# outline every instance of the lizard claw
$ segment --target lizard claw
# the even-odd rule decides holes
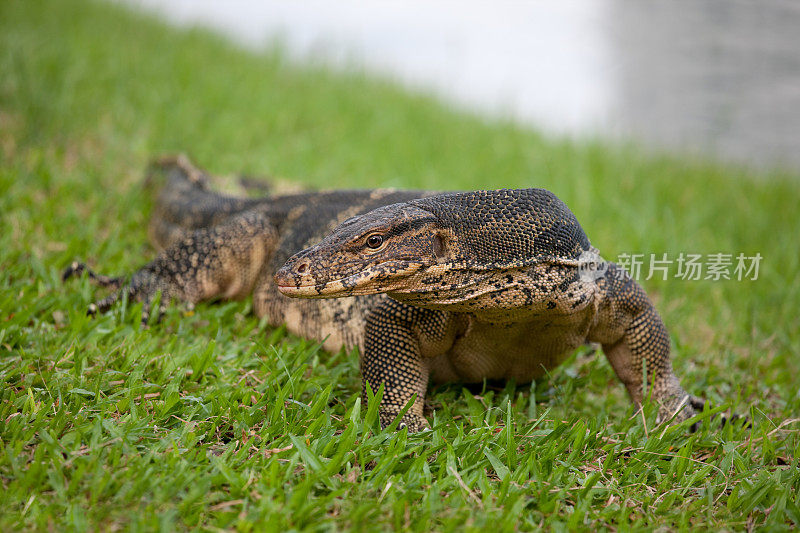
[[[61,280],[64,282],[74,276],[78,276],[88,267],[83,263],[75,261],[62,272]]]

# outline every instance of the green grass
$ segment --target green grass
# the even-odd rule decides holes
[[[550,139],[508,123],[483,121],[375,79],[289,64],[279,52],[245,53],[208,32],[176,30],[117,6],[68,0],[56,2],[0,1],[0,513],[0,530],[35,529],[299,529],[524,530],[540,525],[557,530],[604,526],[610,529],[791,529],[799,526],[800,334],[799,176],[761,173],[701,161],[645,154],[635,147]],[[466,391],[456,384],[431,391],[433,432],[421,435],[380,432],[373,412],[360,405],[357,355],[328,353],[254,319],[249,302],[202,305],[189,317],[175,306],[150,331],[138,329],[139,305],[120,306],[93,320],[83,312],[98,294],[85,279],[62,285],[58,272],[78,257],[109,273],[127,273],[155,254],[145,238],[150,199],[140,184],[149,157],[182,151],[213,172],[270,176],[312,187],[390,186],[453,189],[529,186],[548,187],[568,203],[606,258],[622,253],[761,253],[764,258],[758,281],[645,281],[673,335],[675,367],[686,388],[720,407],[751,416],[753,428],[655,428],[653,406],[636,416],[604,357],[577,354],[540,384]]]

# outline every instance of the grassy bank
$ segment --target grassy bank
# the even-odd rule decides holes
[[[798,456],[800,449],[800,321],[798,176],[768,175],[675,157],[647,156],[635,148],[552,140],[510,124],[483,121],[376,80],[288,64],[279,53],[249,54],[204,31],[179,31],[116,6],[67,0],[56,2],[6,0],[0,8],[0,529],[168,529],[194,526],[243,529],[407,528],[417,530],[607,527],[791,528],[800,525]],[[654,429],[652,408],[637,418],[604,357],[578,354],[540,384],[467,391],[454,384],[431,393],[434,431],[426,435],[384,434],[357,398],[360,389],[356,354],[330,354],[253,318],[249,302],[201,305],[192,316],[172,307],[159,325],[140,331],[137,305],[121,306],[93,320],[83,314],[97,293],[85,280],[61,284],[58,272],[77,257],[108,273],[126,273],[154,255],[145,235],[151,200],[141,185],[143,169],[153,155],[183,151],[214,173],[242,172],[314,187],[405,187],[455,189],[537,186],[549,188],[569,204],[606,258],[625,253],[761,254],[763,261],[756,281],[644,281],[673,335],[675,367],[687,390],[752,418],[753,428]]]

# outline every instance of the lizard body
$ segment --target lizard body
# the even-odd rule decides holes
[[[537,378],[563,361],[574,349],[588,342],[599,343],[636,405],[642,403],[646,387],[652,384],[652,397],[660,404],[659,419],[681,421],[693,415],[703,401],[685,394],[671,368],[669,335],[644,290],[622,268],[602,260],[571,211],[551,192],[533,189],[441,193],[384,189],[301,193],[258,199],[223,196],[208,190],[208,177],[182,158],[162,161],[159,167],[166,180],[157,198],[149,234],[161,253],[127,280],[90,274],[95,281],[118,291],[90,307],[90,312],[107,310],[125,290],[131,298],[144,301],[142,323],[147,322],[153,297],[160,291],[163,300],[176,299],[192,304],[203,300],[252,296],[254,311],[276,326],[285,323],[291,333],[323,343],[326,350],[359,348],[363,381],[374,389],[385,386],[379,413],[382,425],[387,426],[415,396],[416,400],[400,422],[414,432],[427,426],[421,410],[428,382],[479,382],[485,379],[513,379],[522,382]],[[65,273],[65,278],[86,268],[76,262]]]

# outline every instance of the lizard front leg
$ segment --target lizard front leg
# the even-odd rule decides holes
[[[447,351],[455,339],[455,327],[450,313],[417,308],[389,299],[370,312],[366,324],[363,356],[361,364],[363,387],[363,402],[367,402],[367,383],[375,393],[382,383],[384,388],[379,413],[380,424],[384,429],[390,424],[416,394],[415,402],[402,418],[398,427],[407,427],[410,432],[418,432],[429,426],[423,415],[424,400],[429,376],[429,359]]]
[[[670,341],[668,333],[660,317],[643,289],[630,276],[627,271],[610,262],[605,277],[597,281],[601,290],[602,298],[597,325],[590,334],[590,341],[602,342],[603,350],[618,377],[625,385],[634,403],[638,406],[643,402],[648,387],[652,386],[651,396],[659,405],[658,422],[670,420],[678,422],[689,418],[703,408],[704,401],[685,392],[673,371],[670,359]]]
[[[222,225],[194,231],[165,249],[152,261],[135,272],[127,283],[121,278],[108,278],[89,271],[90,277],[100,285],[118,289],[114,294],[89,305],[88,314],[106,311],[126,293],[130,299],[143,302],[142,323],[146,327],[151,312],[159,312],[151,309],[154,297],[160,292],[163,302],[176,299],[192,305],[198,302],[217,298],[236,299],[244,297],[251,292],[277,241],[277,232],[264,215],[256,211],[241,214]],[[86,266],[74,262],[63,274],[64,280],[82,272]]]

